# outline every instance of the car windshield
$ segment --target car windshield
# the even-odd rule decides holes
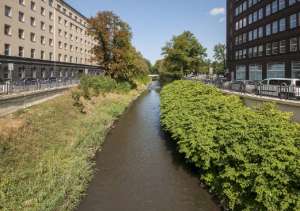
[[[41,80],[48,80],[49,78],[50,77],[46,77]]]
[[[255,82],[251,81],[249,81],[245,84],[250,85],[255,85]]]

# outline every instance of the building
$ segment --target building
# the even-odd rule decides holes
[[[228,76],[233,79],[239,79],[262,80],[266,78],[300,78],[300,0],[227,0],[227,68],[230,70]]]
[[[96,43],[91,36],[86,35],[87,18],[62,0],[0,0],[0,29],[3,30],[0,37],[0,81],[5,81],[12,78],[13,81],[24,77],[31,77],[38,78],[51,76],[54,77],[75,77],[82,73],[87,73],[91,75],[99,75],[103,71],[89,61],[91,55],[89,51]],[[8,68],[8,63],[14,63],[14,69],[11,76]]]

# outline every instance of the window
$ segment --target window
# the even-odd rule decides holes
[[[33,42],[35,42],[35,35],[36,34],[32,33],[30,35],[30,40]]]
[[[70,40],[73,40],[73,36],[74,35],[70,34]]]
[[[67,62],[67,55],[65,55],[64,60],[64,62]]]
[[[44,60],[44,51],[41,51],[41,59]]]
[[[238,60],[239,56],[239,52],[237,51],[235,51],[235,60]]]
[[[253,13],[253,22],[256,22],[257,20],[257,11]]]
[[[254,30],[253,31],[253,40],[257,39],[257,29],[256,29]]]
[[[82,24],[82,19],[80,19],[80,24]]]
[[[53,44],[53,39],[49,39],[49,46],[51,46],[52,48]]]
[[[289,0],[289,5],[292,5],[296,3],[296,0]]]
[[[252,41],[252,31],[251,31],[249,32],[248,33],[248,41]]]
[[[31,78],[35,78],[36,74],[36,69],[35,68],[31,68]]]
[[[297,51],[297,38],[291,38],[290,41],[290,51],[292,52]]]
[[[290,16],[290,28],[295,28],[296,26],[296,14],[294,14]]]
[[[9,25],[5,25],[4,28],[4,34],[7,35],[11,35],[11,26]]]
[[[23,0],[19,0],[19,2],[21,5],[25,5],[25,1]]]
[[[258,56],[257,51],[257,46],[256,46],[254,47],[253,48],[253,57],[257,57]]]
[[[19,77],[20,79],[23,78],[24,72],[24,70],[21,66],[19,69]]]
[[[31,59],[34,59],[35,57],[35,49],[31,49]]]
[[[67,43],[64,44],[65,50],[67,50]]]
[[[72,17],[72,14],[73,13],[69,12],[69,17],[73,18]]]
[[[30,20],[30,22],[31,26],[35,26],[35,18],[31,17]]]
[[[67,9],[63,8],[63,13],[66,14],[66,10]]]
[[[263,10],[262,7],[259,11],[259,20],[263,18]]]
[[[249,48],[248,51],[248,58],[252,58],[252,54],[253,56],[252,52],[252,48]]]
[[[246,43],[247,39],[247,34],[245,32],[243,35],[243,43]]]
[[[272,27],[272,33],[274,34],[278,32],[278,22],[276,21],[277,22],[273,22]]]
[[[277,4],[277,0],[275,0],[274,2],[273,0],[272,7],[272,13],[274,13],[278,11]]]
[[[60,28],[58,31],[58,34],[61,38],[62,34],[62,30]]]
[[[246,66],[244,65],[237,65],[236,68],[236,79],[245,80],[246,78]]]
[[[267,43],[269,44],[266,44],[266,55],[271,55],[271,43]]]
[[[70,63],[73,63],[73,58],[74,57],[70,56]]]
[[[67,20],[65,20],[64,23],[65,26],[67,26]]]
[[[9,79],[9,77],[8,68],[6,66],[4,69],[4,79]]]
[[[49,0],[49,6],[52,7],[53,7],[53,0]]]
[[[45,68],[42,68],[41,71],[41,77],[44,78],[45,76]]]
[[[35,2],[32,2],[31,0],[31,10],[35,11]]]
[[[20,39],[24,39],[24,30],[20,29],[19,30],[19,37]]]
[[[24,48],[23,47],[19,47],[19,57],[24,57]]]
[[[237,6],[235,10],[235,15],[237,16],[239,13],[239,8]]]
[[[45,10],[42,6],[41,9],[41,15],[45,16]]]
[[[11,17],[11,8],[7,6],[5,6],[5,16]]]
[[[61,7],[58,3],[57,6],[57,10],[59,10],[60,12],[61,8]]]
[[[244,49],[243,52],[243,59],[247,58],[247,49]]]
[[[261,45],[257,48],[259,49],[258,56],[263,56],[263,45]]]
[[[243,18],[243,26],[244,28],[247,24],[247,18],[245,18],[247,17]]]
[[[10,44],[5,44],[5,56],[9,56],[10,54]]]
[[[271,5],[269,3],[266,7],[266,16],[269,16],[271,13]]]
[[[61,25],[62,21],[62,19],[59,15],[58,19],[58,23],[60,23]]]
[[[70,45],[70,50],[73,51],[73,45]]]
[[[43,22],[41,22],[41,29],[44,30],[45,30],[45,23]]]
[[[271,24],[267,24],[266,27],[266,36],[270,35],[271,33]]]
[[[246,0],[243,4],[243,10],[244,12],[247,8],[247,4]]]
[[[262,80],[262,65],[260,64],[250,64],[249,67],[249,80]]]
[[[62,42],[59,41],[59,48],[62,48]]]
[[[45,44],[45,37],[43,36],[41,36],[41,44]]]
[[[272,54],[278,54],[278,43],[277,42],[273,42],[272,45]]]
[[[242,5],[243,4],[239,5],[239,13],[242,13],[242,8],[243,10]]]
[[[259,33],[258,37],[261,38],[263,37],[263,27],[260,27],[259,29]]]
[[[49,33],[53,33],[53,26],[49,25]]]
[[[285,78],[285,65],[284,61],[283,63],[277,62],[279,63],[267,63],[267,78]],[[273,81],[276,83],[274,85],[278,84],[277,83],[277,81]],[[272,80],[270,80],[270,85],[272,82]]]
[[[70,29],[74,28],[73,27],[73,24],[71,22],[70,24]]]
[[[49,19],[52,20],[53,20],[53,13],[51,12],[49,12]]]
[[[61,61],[62,61],[62,55],[60,53],[58,56],[58,60]]]
[[[284,18],[280,20],[280,32],[285,30],[285,18]]]
[[[239,22],[239,28],[240,30],[243,26],[243,22],[242,18]]]
[[[252,0],[248,0],[248,7],[251,7],[252,5]]]
[[[64,37],[67,38],[67,32],[64,32]]]
[[[281,40],[283,41],[280,41],[280,53],[284,53],[287,51],[285,50],[286,48],[285,40]]]
[[[75,16],[75,21],[77,21],[77,16]]]
[[[24,22],[24,13],[20,12],[19,13],[19,21]]]
[[[279,0],[279,10],[281,10],[285,8],[285,0]]]
[[[51,51],[49,54],[49,60],[52,61],[53,59],[53,55]],[[53,77],[53,76],[52,75],[52,77]]]
[[[241,49],[239,52],[239,59],[242,59],[243,57],[243,51]]]
[[[235,45],[238,45],[239,43],[239,39],[237,35],[235,38]]]
[[[239,28],[239,22],[236,22],[235,29],[236,30],[240,29]]]

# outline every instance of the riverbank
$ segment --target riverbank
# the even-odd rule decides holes
[[[80,99],[84,106],[85,114],[80,113],[77,107],[72,106],[74,102],[70,93],[66,93],[61,96],[38,105],[33,106],[27,109],[20,110],[10,115],[0,119],[0,209],[7,210],[72,210],[77,207],[80,201],[80,197],[84,195],[88,183],[92,178],[95,172],[95,163],[93,160],[95,155],[100,148],[105,138],[106,133],[113,123],[123,112],[128,105],[138,94],[144,90],[147,86],[143,85],[139,85],[137,89],[131,91],[127,94],[121,94],[107,93],[105,96],[93,97],[89,100]]]

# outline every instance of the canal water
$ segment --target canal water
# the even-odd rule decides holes
[[[183,155],[176,150],[176,143],[171,139],[169,134],[166,134],[161,130],[159,112],[160,112],[160,88],[159,83],[154,81],[141,95],[137,100],[133,102],[116,123],[114,127],[107,136],[105,142],[102,146],[102,151],[96,156],[96,167],[98,170],[94,178],[90,183],[87,191],[87,195],[80,204],[78,211],[102,210],[114,211],[175,210],[191,211],[195,210],[212,211],[220,211],[219,207],[213,202],[212,197],[207,191],[199,187],[199,180],[197,176],[197,172],[191,165],[186,163]]]

